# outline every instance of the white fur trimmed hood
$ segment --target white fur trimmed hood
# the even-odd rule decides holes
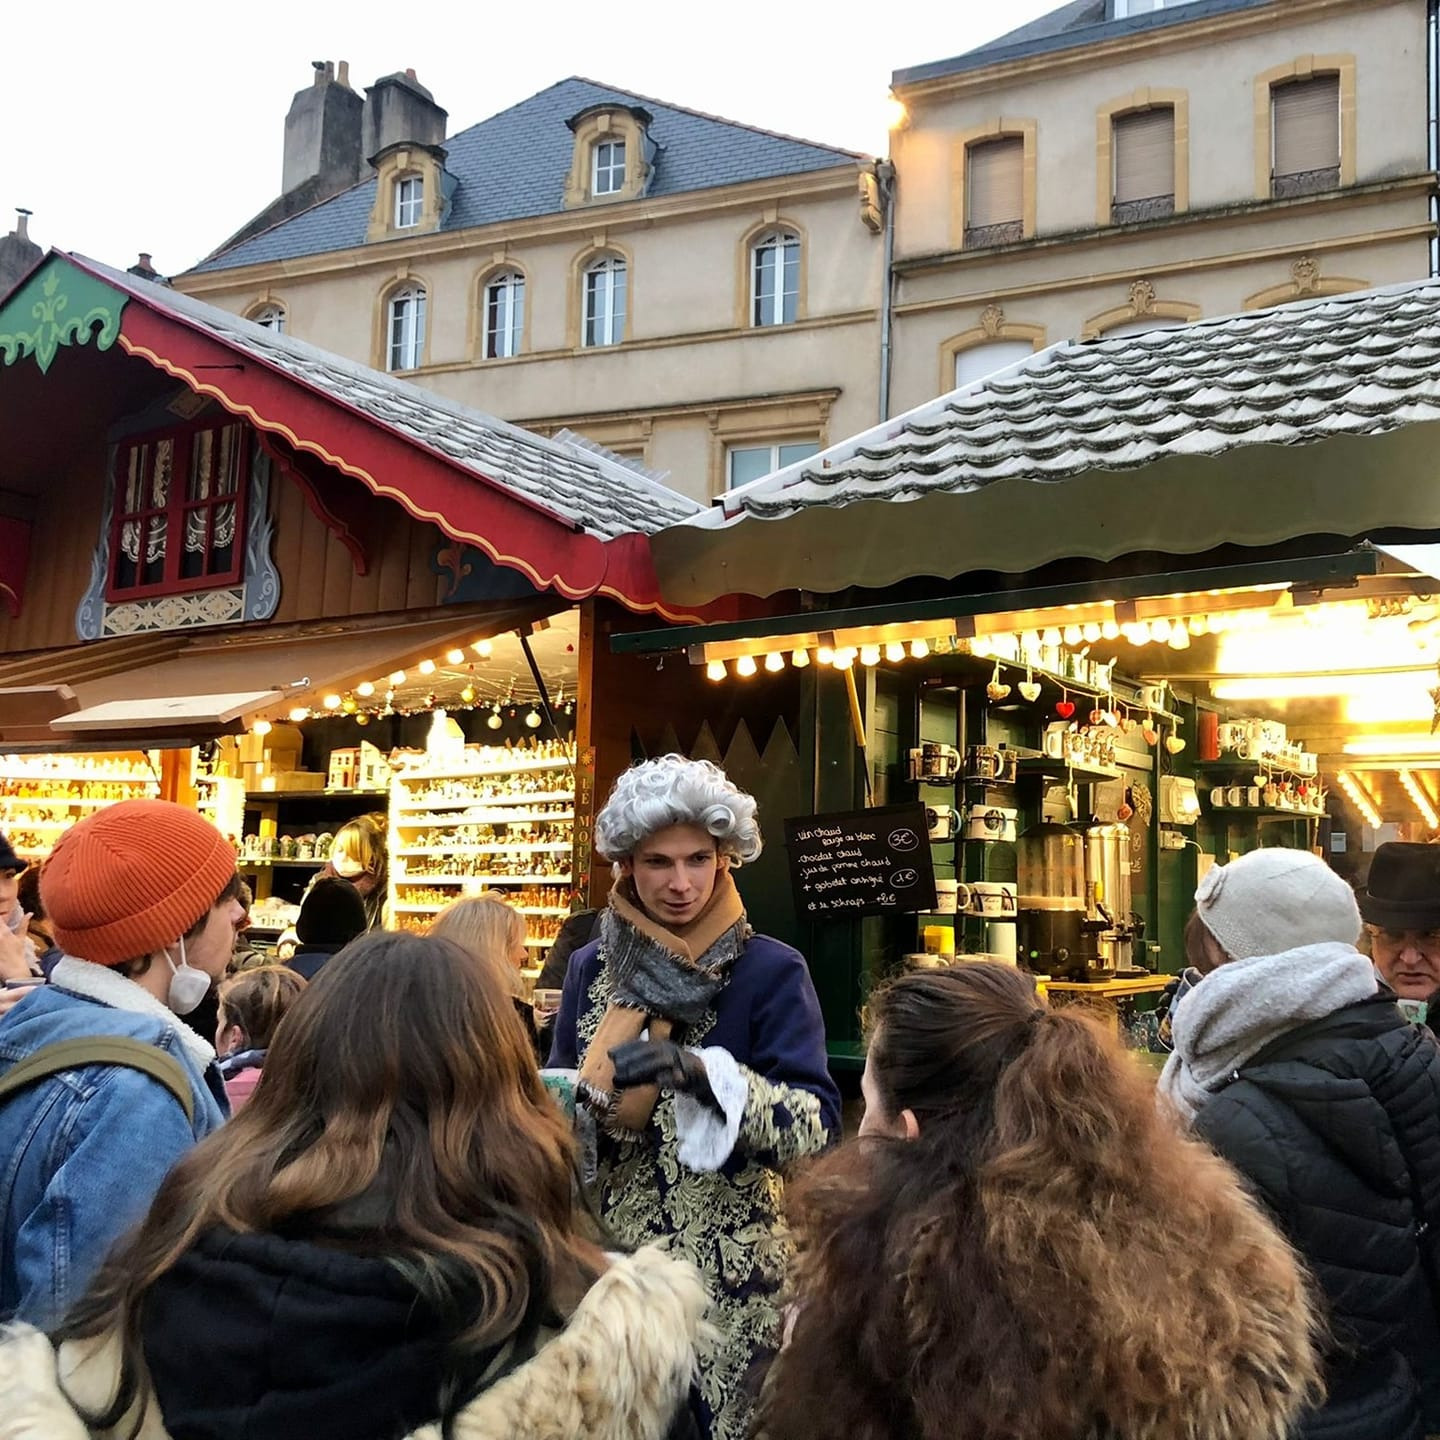
[[[700,1349],[712,1339],[703,1317],[708,1301],[694,1267],[652,1246],[617,1258],[581,1301],[564,1330],[526,1363],[479,1395],[456,1419],[456,1440],[662,1440],[687,1392]],[[43,1333],[21,1325],[6,1332],[0,1347],[0,1440],[93,1440],[66,1397],[94,1410],[113,1392],[119,1365],[113,1341],[69,1343],[57,1354]],[[152,1403],[138,1432],[138,1440],[168,1440],[168,1433]],[[438,1424],[416,1430],[407,1440],[441,1440]],[[116,1431],[93,1432],[106,1440],[129,1429],[124,1422]]]

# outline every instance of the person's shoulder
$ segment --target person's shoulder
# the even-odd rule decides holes
[[[751,936],[744,949],[742,955],[747,964],[781,970],[807,967],[804,957],[795,947],[773,937],[756,932]]]

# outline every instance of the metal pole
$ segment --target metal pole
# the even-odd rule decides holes
[[[557,740],[561,738],[557,726],[545,682],[532,651],[528,634],[522,631],[517,633],[520,644],[537,688],[540,706],[552,734]]]
[[[877,163],[875,171],[885,209],[884,229],[879,390],[879,419],[882,423],[890,417],[891,364],[893,319],[893,270],[896,190],[896,174],[894,164],[888,160]]]

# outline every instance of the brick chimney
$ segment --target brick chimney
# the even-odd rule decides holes
[[[14,230],[0,239],[0,297],[6,295],[43,257],[43,249],[28,236],[28,220],[32,212],[27,209],[17,207],[17,218]]]

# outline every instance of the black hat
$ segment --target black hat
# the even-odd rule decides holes
[[[29,862],[19,857],[4,834],[0,832],[0,871],[11,871],[18,874],[28,868]]]
[[[302,945],[344,946],[367,930],[367,918],[363,900],[355,886],[347,880],[337,877],[325,877],[317,880],[304,898],[296,924],[296,934]]]
[[[1389,842],[1379,846],[1371,862],[1367,885],[1356,893],[1363,921],[1385,929],[1423,931],[1440,928],[1440,845],[1419,843]]]

